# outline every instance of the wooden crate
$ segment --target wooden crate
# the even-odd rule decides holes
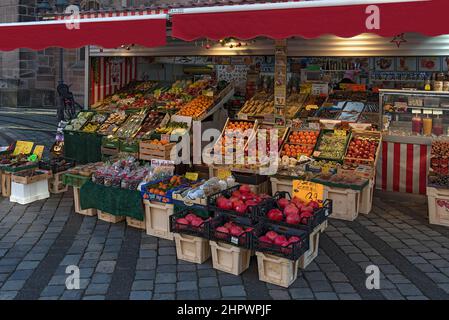
[[[293,189],[293,181],[292,179],[280,178],[272,177],[270,178],[271,184],[271,191],[272,195],[274,195],[278,192],[287,192],[291,195],[292,195]]]
[[[287,288],[297,279],[298,271],[299,260],[294,261],[260,252],[256,252],[258,263],[259,280],[265,282],[277,285],[283,287]]]
[[[110,148],[102,146],[101,147],[101,153],[102,155],[106,155],[110,156],[117,155],[119,152],[119,148]]]
[[[73,187],[74,197],[74,211],[79,214],[89,216],[96,216],[97,214],[97,210],[92,208],[90,209],[81,210],[80,203],[80,188],[76,187]]]
[[[370,213],[372,209],[373,197],[374,191],[375,179],[374,177],[369,180],[369,181],[368,185],[361,191],[360,196],[359,213],[364,214],[368,214]]]
[[[332,200],[333,202],[332,215],[331,213],[330,218],[339,219],[348,221],[352,221],[356,219],[358,215],[359,211],[360,197],[360,191],[349,189],[337,188],[335,187],[325,186],[324,190],[324,194],[323,198]]]
[[[13,182],[26,185],[35,183],[39,181],[46,180],[47,180],[52,176],[51,172],[47,171],[38,172],[36,171],[33,176],[23,175],[18,175],[12,174],[11,178]]]
[[[369,166],[376,168],[377,163],[379,156],[380,149],[382,144],[382,133],[378,131],[352,130],[352,134],[351,139],[348,144],[355,138],[360,137],[373,138],[377,140],[378,140],[378,144],[374,159],[374,160],[363,159],[351,158],[345,156],[344,158],[344,162],[347,160],[358,160],[361,164]]]
[[[203,239],[203,238],[175,233],[174,237],[176,245],[177,258],[180,260],[186,261],[194,263],[201,264],[207,260],[211,257],[211,251],[208,239]]]
[[[104,212],[97,210],[98,218],[100,220],[111,223],[117,223],[125,220],[125,216],[118,216],[114,215]]]
[[[429,212],[429,223],[432,224],[445,226],[449,226],[449,189],[439,189],[431,187],[427,187],[428,206]]]
[[[174,210],[174,204],[166,204],[158,202],[152,201],[144,200],[145,210],[146,232],[149,235],[169,240],[173,240],[174,238],[173,233],[170,232],[170,228],[169,217],[173,214]]]
[[[1,188],[2,196],[5,197],[10,197],[11,193],[11,173],[3,172],[1,178]]]
[[[68,190],[68,186],[64,185],[63,182],[63,176],[66,172],[65,170],[64,172],[60,172],[53,175],[49,180],[49,189],[51,193],[56,194],[63,193],[67,191]]]
[[[151,141],[141,141],[139,144],[139,159],[149,161],[153,159],[170,160],[171,156],[171,152],[176,143],[170,143],[166,145],[160,145],[152,144]]]
[[[304,253],[303,255],[299,260],[299,268],[304,269],[318,256],[319,246],[319,240],[320,234],[322,230],[321,226],[318,226],[309,236],[309,250]]]
[[[146,229],[145,220],[141,221],[137,219],[127,216],[126,219],[127,225],[131,227],[139,229],[144,230]]]
[[[327,229],[328,225],[328,220],[325,220],[325,221],[318,226],[318,227],[322,233]]]
[[[251,250],[241,248],[224,243],[220,242],[210,241],[210,245],[212,256],[213,268],[221,271],[235,275],[239,275],[240,274],[249,268],[249,266],[251,255]]]

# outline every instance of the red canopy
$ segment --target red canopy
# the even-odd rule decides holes
[[[446,21],[449,7],[449,0],[327,0],[323,1],[294,2],[228,6],[192,9],[183,9],[172,11],[172,36],[187,41],[203,38],[217,40],[229,37],[233,37],[241,39],[249,39],[261,36],[277,39],[287,38],[293,36],[298,36],[306,38],[315,38],[326,34],[330,34],[342,37],[351,37],[364,33],[372,33],[382,36],[389,37],[408,32],[420,33],[429,36],[435,36],[449,33],[449,25]]]
[[[80,19],[74,22],[79,24],[79,28],[75,28],[76,24],[70,25],[70,21],[64,20],[34,22],[28,23],[18,23],[0,24],[0,50],[7,51],[19,48],[27,48],[35,50],[41,50],[50,47],[77,48],[89,45],[95,45],[107,48],[116,48],[125,44],[135,44],[149,47],[162,46],[166,44],[166,14],[157,15],[114,17],[87,19]]]

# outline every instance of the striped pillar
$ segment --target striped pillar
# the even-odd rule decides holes
[[[429,168],[431,146],[423,145],[387,142],[383,141],[377,165],[376,188],[385,191],[404,192],[418,194],[426,194],[427,177]]]

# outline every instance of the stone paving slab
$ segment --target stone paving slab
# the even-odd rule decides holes
[[[369,215],[360,215],[356,221],[349,222],[330,219],[329,228],[321,235],[319,256],[304,270],[299,270],[297,279],[288,289],[259,281],[256,257],[252,258],[249,269],[240,276],[231,275],[214,269],[210,260],[200,265],[177,260],[174,242],[149,236],[142,231],[126,227],[125,222],[114,225],[99,221],[94,217],[87,217],[75,214],[71,205],[73,197],[70,191],[26,206],[9,203],[8,199],[0,198],[0,299],[85,300],[126,299],[139,300],[206,299],[343,300],[378,299],[408,300],[449,299],[449,228],[428,225],[425,205],[401,203],[375,198],[373,210]],[[380,290],[367,290],[366,285],[366,266],[377,265],[380,271]],[[72,265],[78,266],[80,271],[80,289],[71,290],[65,286],[67,277],[71,275],[66,268]]]

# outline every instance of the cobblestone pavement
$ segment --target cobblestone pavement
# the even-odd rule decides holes
[[[354,223],[331,219],[328,229],[321,235],[319,255],[313,263],[298,273],[298,280],[287,289],[258,281],[256,257],[252,258],[250,268],[242,276],[233,276],[213,269],[210,261],[200,265],[176,260],[175,243],[149,236],[142,231],[126,227],[126,223],[110,224],[93,217],[85,217],[74,213],[72,192],[61,195],[54,195],[49,199],[24,206],[13,204],[3,197],[0,201],[0,299],[232,299],[407,299],[412,300],[449,298],[449,228],[428,225],[425,205],[404,204],[375,198],[373,213],[359,217]],[[366,278],[365,267],[372,264],[379,266],[381,273],[380,290],[367,290],[365,284]],[[80,266],[81,290],[66,290],[65,283],[66,277],[65,270],[68,265]]]

